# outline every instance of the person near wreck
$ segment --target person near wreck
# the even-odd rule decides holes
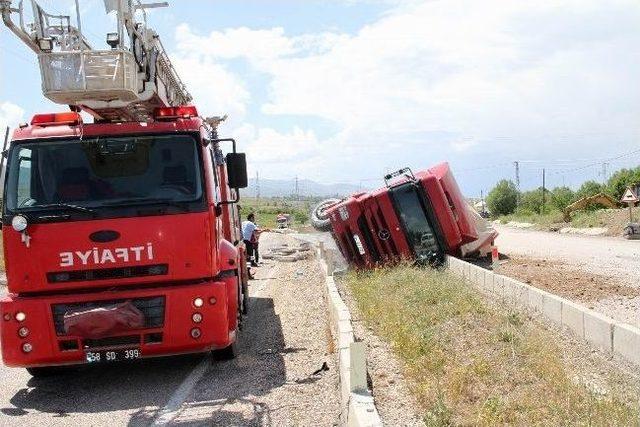
[[[250,267],[258,267],[256,256],[257,256],[257,242],[260,234],[269,231],[268,229],[259,229],[255,221],[255,213],[249,213],[246,220],[242,222],[242,235],[246,250],[247,261],[249,273],[249,279],[253,278]]]

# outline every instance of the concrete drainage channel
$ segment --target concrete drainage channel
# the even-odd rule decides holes
[[[577,336],[606,351],[616,354],[633,363],[640,365],[640,329],[628,324],[622,323],[566,299],[505,276],[493,272],[453,257],[448,257],[448,267],[451,272],[465,279],[484,294],[498,297],[508,304],[521,309],[530,310],[541,314],[548,320],[560,327],[567,328]]]
[[[331,251],[325,250],[324,245],[320,242],[317,252],[321,268],[325,273],[325,296],[328,303],[329,317],[332,333],[337,340],[341,401],[341,420],[343,425],[358,427],[363,426],[371,427],[383,425],[374,403],[373,396],[368,388],[367,379],[366,347],[364,343],[355,341],[349,309],[340,296],[333,277],[333,263]]]

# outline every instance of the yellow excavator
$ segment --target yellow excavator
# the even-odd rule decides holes
[[[581,198],[569,205],[563,210],[564,218],[565,222],[571,222],[571,213],[575,211],[583,209],[591,205],[595,205],[596,204],[611,208],[617,208],[619,204],[617,200],[610,196],[601,192],[591,196]]]

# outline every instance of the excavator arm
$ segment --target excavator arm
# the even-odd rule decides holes
[[[584,209],[589,206],[597,204],[605,206],[605,207],[614,208],[618,207],[618,202],[612,197],[604,193],[599,193],[592,196],[584,197],[576,201],[569,205],[563,210],[564,220],[566,222],[571,222],[571,213],[575,211]]]

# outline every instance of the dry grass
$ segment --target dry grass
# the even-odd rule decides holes
[[[502,312],[500,307],[489,306],[470,288],[459,279],[446,273],[405,267],[349,274],[347,282],[365,319],[378,335],[389,341],[404,362],[406,375],[423,410],[426,424],[435,426],[454,425],[615,425],[626,426],[640,424],[637,391],[619,390],[614,380],[606,395],[595,394],[585,385],[578,383],[573,372],[565,365],[552,333],[516,312]]]

